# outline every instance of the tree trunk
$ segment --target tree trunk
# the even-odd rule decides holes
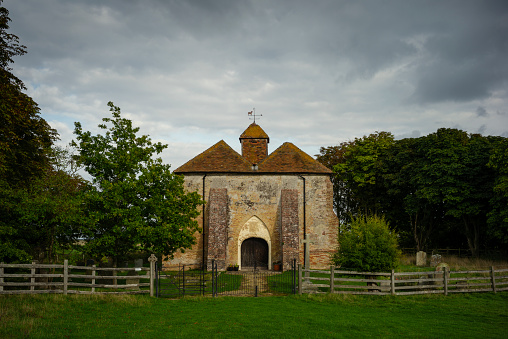
[[[479,237],[479,229],[478,224],[473,221],[469,221],[465,216],[463,219],[465,227],[466,232],[466,236],[469,249],[473,257],[478,257],[478,253],[479,247],[478,249]]]

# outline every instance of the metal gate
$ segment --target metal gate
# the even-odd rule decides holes
[[[296,294],[298,289],[298,273],[296,267],[296,258],[291,263],[291,269],[283,272],[268,271],[267,269],[260,269],[255,266],[252,270],[242,271],[218,271],[216,262],[212,261],[212,297],[232,295],[241,296],[275,295],[288,294]]]
[[[270,271],[265,268],[260,268],[256,265],[248,270],[236,271],[218,271],[216,262],[212,259],[212,270],[208,272],[200,269],[196,270],[190,269],[184,265],[180,266],[178,271],[160,271],[156,265],[156,279],[155,284],[157,297],[179,298],[188,295],[203,295],[210,294],[214,297],[219,296],[247,296],[296,294],[298,290],[298,272],[296,268],[296,259],[292,261],[291,269],[281,272]]]
[[[180,266],[178,271],[166,271],[158,270],[156,265],[156,280],[155,284],[156,288],[156,297],[164,297],[175,298],[182,297],[186,295],[204,295],[207,284],[207,275],[209,280],[211,280],[211,275],[202,270],[186,270],[186,265]]]

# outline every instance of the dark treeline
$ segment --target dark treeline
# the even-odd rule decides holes
[[[470,134],[461,130],[443,128],[424,137],[395,140],[390,132],[379,132],[335,146],[321,148],[317,159],[335,172],[332,178],[334,189],[334,206],[341,224],[346,225],[352,217],[359,214],[383,214],[400,236],[400,246],[412,247],[418,250],[428,250],[434,248],[468,248],[475,257],[483,249],[505,249],[508,244],[508,138]]]

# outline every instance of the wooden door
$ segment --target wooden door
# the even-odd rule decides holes
[[[268,268],[268,246],[267,242],[263,239],[259,238],[250,238],[243,241],[241,248],[241,263],[242,267],[251,267]]]

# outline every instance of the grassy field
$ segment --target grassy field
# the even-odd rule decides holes
[[[157,299],[146,296],[56,295],[24,295],[0,296],[0,338],[194,338],[207,337],[228,338],[232,337],[261,338],[391,337],[442,338],[505,338],[508,331],[508,293],[478,293],[445,296],[431,295],[386,297],[342,295],[313,295],[255,298],[186,298],[179,300]]]

